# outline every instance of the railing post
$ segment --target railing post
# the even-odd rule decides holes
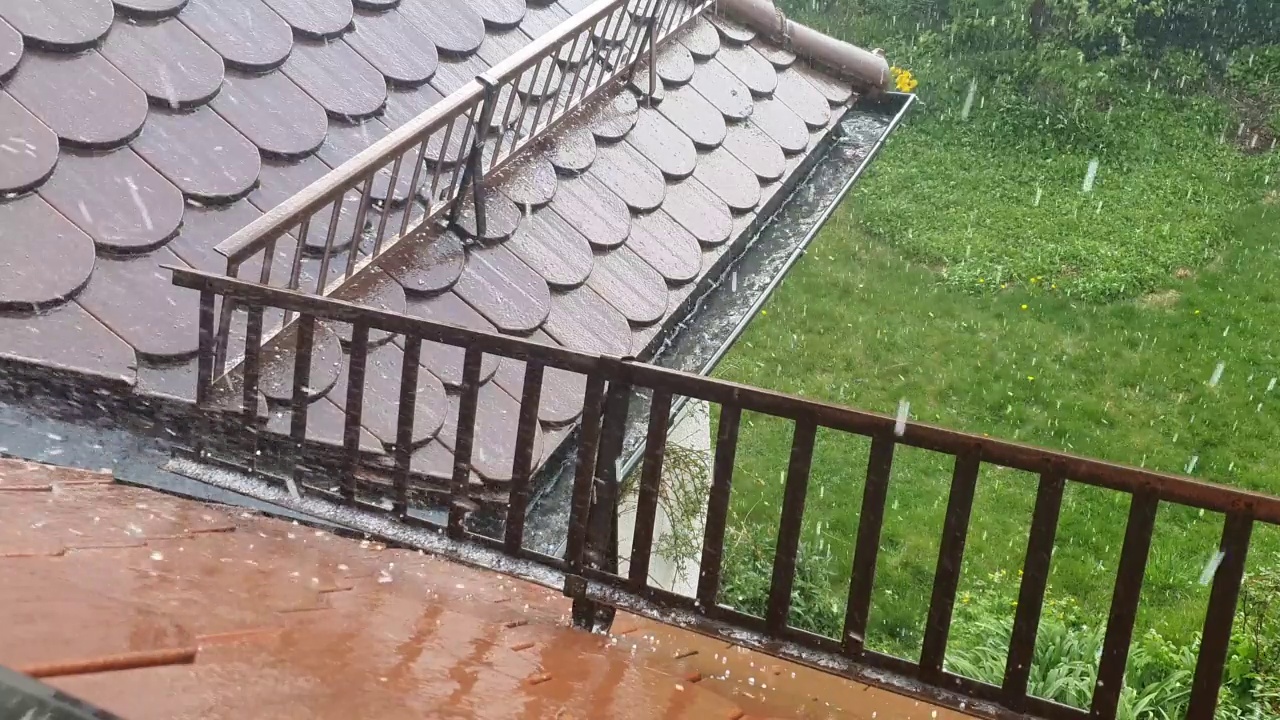
[[[472,194],[476,225],[476,237],[483,237],[486,229],[485,204],[485,180],[483,168],[484,137],[491,123],[498,103],[499,94],[496,83],[481,75],[475,79],[484,86],[484,97],[478,120],[472,134],[472,145],[469,152],[460,185],[459,195],[450,211],[450,224],[457,224],[461,214],[462,198],[469,188]]]

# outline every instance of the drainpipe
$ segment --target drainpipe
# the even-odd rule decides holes
[[[789,50],[822,66],[854,85],[861,91],[875,93],[887,90],[890,80],[889,65],[879,51],[872,52],[834,38],[788,19],[772,0],[718,0],[718,7],[726,15],[769,37]]]

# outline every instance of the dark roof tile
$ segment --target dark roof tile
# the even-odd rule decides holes
[[[376,117],[371,117],[356,123],[330,118],[328,132],[324,142],[315,154],[329,167],[336,168],[388,134],[391,130]],[[409,196],[412,173],[408,163],[403,163],[397,180],[394,198],[398,204]],[[371,192],[374,199],[380,202],[386,199],[391,177],[391,168],[387,167],[377,173]]]
[[[403,0],[398,7],[410,20],[431,37],[442,52],[458,55],[474,52],[485,39],[485,29],[483,20],[470,4],[469,0]]]
[[[258,71],[276,67],[283,63],[293,47],[293,37],[290,26],[277,14],[259,0],[190,0],[178,18],[221,55],[229,66],[237,69]]]
[[[692,174],[696,166],[698,157],[693,141],[658,111],[650,108],[642,108],[635,127],[627,136],[626,141],[657,166],[668,179],[681,179]]]
[[[37,195],[31,194],[9,200],[0,200],[0,247],[4,248],[5,262],[0,263],[0,310],[31,310],[65,302],[88,282],[95,263],[94,245],[90,238]]]
[[[594,260],[588,240],[551,207],[533,211],[512,237],[504,245],[544,278],[548,285],[558,288],[567,288],[579,285],[591,274]]]
[[[374,269],[354,279],[332,295],[338,299],[356,302],[369,307],[399,314],[407,314],[406,295],[402,286],[390,276],[379,269]],[[369,341],[374,344],[384,344],[392,338],[391,334],[382,330],[370,330]],[[343,343],[351,342],[351,325],[341,322],[335,329]]]
[[[723,15],[717,14],[708,14],[708,20],[716,29],[727,44],[740,46],[752,42],[757,36],[756,31],[745,25]]]
[[[465,237],[488,243],[498,242],[507,239],[515,232],[520,220],[521,212],[511,200],[501,193],[488,193],[484,201],[485,215],[485,225],[482,234],[478,228],[473,198],[469,197],[462,202],[454,228]]]
[[[333,38],[342,33],[352,22],[352,0],[263,0],[264,3],[279,15],[300,35],[315,38]]]
[[[263,75],[252,75],[229,70],[222,90],[212,102],[212,108],[249,139],[267,156],[280,157],[295,157],[309,154],[318,148],[325,138],[327,131],[327,122],[324,109],[282,73],[276,72]]]
[[[453,231],[446,232],[411,243],[405,243],[402,247],[392,251],[382,262],[383,269],[403,286],[408,294],[435,294],[451,288],[461,273],[466,261],[466,255],[461,240]]]
[[[624,141],[609,145],[603,145],[598,148],[597,160],[587,172],[624,201],[628,207],[637,212],[646,212],[660,207],[665,196],[666,185],[662,171],[634,146]]]
[[[206,103],[220,90],[224,76],[224,66],[222,57],[177,19],[167,18],[155,23],[137,24],[129,22],[120,22],[102,43],[101,52],[110,62],[145,92],[152,102],[173,109],[192,107]]]
[[[261,164],[258,148],[207,106],[190,111],[174,111],[153,109],[144,130],[132,143],[133,149],[188,197],[205,201],[223,202],[241,197],[251,189],[258,178]]]
[[[475,55],[485,63],[491,66],[496,65],[528,45],[531,41],[530,37],[518,29],[491,29],[480,46],[476,50]],[[527,91],[527,87],[521,87],[522,91]],[[523,78],[528,82],[529,77]]]
[[[397,438],[397,426],[404,351],[394,343],[388,343],[371,350],[366,361],[363,405],[362,410],[362,425],[385,444],[393,445]],[[418,373],[413,434],[413,442],[416,447],[435,437],[444,422],[447,406],[445,388],[439,379],[425,368],[421,368]],[[326,397],[341,407],[345,407],[348,384],[345,372]]]
[[[397,8],[379,12],[359,11],[355,14],[353,31],[343,39],[391,82],[412,85],[424,83],[432,77],[438,64],[438,53],[432,38],[405,19]]]
[[[525,13],[520,23],[520,29],[530,37],[535,39],[545,35],[570,17],[570,14],[558,5],[553,4],[540,5],[536,3],[527,6]]]
[[[722,199],[734,212],[745,212],[755,208],[761,198],[759,184],[753,172],[730,152],[722,147],[703,154],[693,176]]]
[[[843,106],[853,98],[853,91],[851,86],[816,70],[812,66],[803,63],[795,66],[794,71],[804,78],[827,99],[832,106],[836,107]]]
[[[770,96],[777,88],[777,72],[772,64],[751,46],[726,46],[718,53],[715,59],[746,85],[754,96],[758,98]]]
[[[792,155],[802,153],[807,149],[810,139],[809,130],[804,121],[785,103],[775,98],[757,101],[755,110],[749,122],[761,129],[780,145],[785,154]]]
[[[794,53],[786,49],[758,38],[750,44],[759,54],[767,60],[778,70],[782,70],[791,66],[797,59]]]
[[[605,248],[615,247],[625,242],[630,230],[631,216],[625,203],[599,181],[587,173],[581,176],[562,179],[556,197],[549,206],[554,209],[596,247]]]
[[[783,177],[787,169],[786,159],[780,146],[764,132],[750,122],[731,124],[723,147],[754,172],[761,182],[773,182]]]
[[[613,142],[623,139],[635,125],[639,109],[635,96],[628,92],[621,92],[611,100],[600,105],[590,122],[592,131],[596,138],[608,142]]]
[[[646,72],[633,75],[627,83],[627,87],[636,94],[638,98],[649,106],[659,105],[666,98],[666,86],[660,76],[652,76]]]
[[[0,90],[0,128],[4,128],[0,140],[0,195],[24,192],[42,183],[53,171],[59,156],[58,138],[53,131],[19,104],[13,97]]]
[[[692,177],[670,187],[663,207],[678,223],[690,231],[702,245],[718,245],[728,240],[733,230],[731,214],[727,203],[712,192],[696,178]]]
[[[198,347],[197,328],[199,293],[173,285],[171,275],[162,265],[179,266],[185,264],[167,249],[161,249],[145,256],[130,258],[98,257],[92,279],[76,300],[99,320],[132,346],[140,355],[161,360],[183,359],[194,354]]]
[[[425,84],[410,88],[402,88],[392,87],[388,89],[388,96],[382,120],[392,127],[398,127],[408,122],[437,103],[443,96],[431,84]]]
[[[474,430],[474,443],[472,451],[471,465],[474,471],[487,480],[502,482],[510,480],[515,450],[518,425],[519,402],[496,383],[488,383],[480,387]],[[459,395],[449,394],[448,413],[437,437],[442,444],[451,450],[455,447],[458,417]],[[535,467],[542,458],[542,428],[535,426],[533,453]]]
[[[583,352],[623,356],[629,351],[631,331],[626,318],[595,291],[586,285],[567,291],[552,292],[551,312],[543,327],[547,334],[566,347]]]
[[[408,313],[436,322],[486,332],[498,332],[492,324],[454,292],[450,291],[429,297],[411,297],[408,302]],[[465,352],[462,348],[424,340],[420,361],[449,388],[458,387],[462,381],[462,372]],[[498,357],[486,354],[482,361],[481,380],[486,383],[497,370]]]
[[[299,40],[288,58],[282,66],[283,73],[322,106],[333,117],[356,120],[372,116],[381,110],[387,99],[386,81],[381,73],[347,44],[342,42]]]
[[[632,325],[649,325],[663,318],[668,308],[666,285],[663,276],[627,246],[597,253],[593,270],[585,284],[595,291],[621,313]]]
[[[674,85],[684,84],[690,81],[695,73],[696,67],[693,55],[684,44],[676,42],[671,42],[663,46],[658,52],[656,68],[659,76],[664,82]]]
[[[472,5],[489,26],[499,28],[513,27],[520,24],[526,12],[526,5],[525,0],[472,0]]]
[[[723,142],[726,130],[724,117],[719,109],[690,85],[668,89],[666,97],[658,106],[658,110],[670,121],[688,135],[698,147],[706,149],[717,147]]]
[[[333,447],[344,447],[345,414],[339,406],[327,398],[322,398],[307,405],[306,438],[310,441]],[[268,431],[283,435],[289,435],[292,427],[292,412],[289,404],[271,407],[266,426]],[[360,427],[359,446],[361,452],[370,455],[380,455],[386,453],[380,441],[365,428]]]
[[[114,0],[117,10],[124,15],[135,18],[154,19],[176,15],[186,5],[188,0]]]
[[[574,421],[582,412],[586,382],[586,376],[549,367],[544,369],[543,382],[539,406],[539,419],[550,426],[560,426]],[[525,362],[504,357],[493,380],[514,398],[522,398]],[[549,345],[556,345],[555,341],[543,331],[537,331],[527,339]]]
[[[701,250],[697,240],[690,232],[671,217],[664,208],[651,213],[633,216],[631,234],[626,245],[660,273],[670,283],[679,284],[688,282],[696,278],[701,269]]]
[[[682,44],[698,59],[705,60],[715,56],[720,48],[720,36],[714,26],[703,17],[697,17],[682,31],[676,36],[678,41]]]
[[[129,148],[122,148],[104,154],[67,151],[62,154],[57,170],[39,190],[40,195],[88,234],[101,249],[112,252],[129,253],[144,252],[165,244],[179,229],[185,205],[180,191]]]
[[[22,35],[0,17],[0,79],[5,78],[17,65],[23,53],[24,43]]]
[[[35,362],[45,366],[107,379],[128,382],[134,381],[135,354],[132,348],[74,301],[37,315],[0,313],[0,356],[27,363]]]
[[[689,84],[695,89],[729,120],[741,120],[750,116],[754,109],[754,99],[750,90],[741,80],[716,59],[712,59],[700,67]]]
[[[594,162],[596,155],[596,144],[590,131],[584,128],[570,128],[558,134],[551,146],[550,159],[557,168],[568,173],[576,173],[584,171]]]
[[[510,167],[504,175],[500,189],[512,202],[522,206],[527,205],[539,207],[548,203],[553,199],[558,185],[555,167],[545,155],[538,154],[523,160]]]
[[[516,256],[502,246],[469,249],[467,263],[454,288],[455,292],[503,332],[527,333],[537,329],[547,317],[549,311],[550,295],[546,281]]]
[[[145,94],[96,50],[74,55],[44,52],[28,49],[24,56],[21,70],[8,81],[7,91],[55,132],[67,145],[99,149],[118,147],[139,133],[147,115],[147,100]]]
[[[114,9],[110,0],[6,0],[0,7],[0,16],[21,33],[30,47],[72,52],[90,48],[110,29],[114,14]]]
[[[303,388],[303,394],[310,401],[316,400],[331,390],[345,370],[345,358],[338,335],[326,324],[317,322],[314,327],[313,344],[308,382]],[[260,391],[269,399],[279,402],[288,402],[292,400],[295,357],[293,350],[295,340],[287,339],[283,342],[273,343],[264,349],[261,364]],[[296,337],[296,332],[290,332],[288,337]]]
[[[208,272],[226,273],[226,258],[214,250],[217,245],[242,228],[259,217],[263,213],[246,200],[241,200],[233,203],[195,207],[190,205],[185,209],[181,232],[167,247],[189,265]],[[289,243],[292,239],[282,239],[278,244],[277,251],[283,250],[282,246]],[[251,269],[247,266],[242,269],[242,274]]]
[[[831,109],[828,101],[797,69],[798,65],[778,73],[779,82],[774,96],[790,107],[812,130],[826,127],[831,119]]]

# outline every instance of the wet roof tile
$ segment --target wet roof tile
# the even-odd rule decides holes
[[[669,188],[667,201],[663,208],[681,225],[691,232],[698,241],[705,245],[718,245],[730,239],[733,230],[731,214],[727,203],[712,192],[695,177],[691,177]]]
[[[345,435],[345,415],[343,409],[327,396],[308,404],[306,438],[310,441],[335,448],[344,447]],[[289,434],[292,426],[292,411],[290,405],[276,405],[269,408],[266,429],[270,432],[283,435]],[[383,455],[385,451],[380,440],[365,428],[361,426],[359,436],[359,444],[360,452],[370,455]]]
[[[411,297],[408,301],[409,313],[432,321],[485,332],[496,332],[496,328],[482,315],[455,293],[451,291],[428,297]],[[441,380],[448,387],[455,388],[461,385],[465,351],[461,348],[424,340],[420,362]],[[486,383],[497,369],[498,358],[487,354],[482,361],[481,380]]]
[[[659,272],[670,283],[676,284],[685,283],[696,278],[701,269],[701,250],[697,240],[692,233],[673,219],[664,208],[652,213],[637,215],[633,218],[632,229],[626,247],[633,251]]]
[[[188,198],[218,202],[223,202],[241,197],[251,189],[258,178],[261,165],[258,149],[246,138],[211,109],[206,106],[189,111],[174,111],[153,108],[143,131],[131,144],[135,151]]]
[[[538,155],[513,166],[503,178],[500,189],[511,201],[521,206],[527,205],[537,207],[547,204],[553,199],[558,185],[555,167],[545,155]]]
[[[645,108],[640,110],[635,128],[627,135],[626,142],[636,148],[645,157],[657,166],[666,177],[672,179],[680,179],[691,175],[697,164],[697,156],[696,149],[691,139],[655,109]]]
[[[755,111],[749,121],[769,135],[782,149],[787,154],[792,155],[802,153],[807,149],[810,139],[809,130],[804,121],[782,101],[774,98],[757,101]]]
[[[749,27],[731,18],[720,15],[711,15],[708,20],[716,29],[727,44],[740,46],[752,42],[757,36],[756,31]]]
[[[726,130],[724,118],[720,110],[689,84],[679,87],[668,89],[666,97],[658,106],[658,110],[669,120],[687,135],[700,148],[708,149],[717,147],[723,142]]]
[[[135,352],[128,344],[75,302],[70,302],[36,315],[0,313],[0,356],[19,362],[34,363],[59,370],[99,378],[132,383],[135,376]]]
[[[548,316],[550,297],[546,280],[503,246],[485,248],[475,248],[469,251],[467,263],[453,290],[503,332],[527,333],[537,329]]]
[[[796,62],[797,58],[795,54],[789,50],[758,38],[749,45],[773,65],[776,70],[782,70],[788,68]]]
[[[758,98],[770,96],[777,88],[777,72],[772,64],[751,46],[725,46],[715,59],[731,72],[749,88],[752,94]]]
[[[22,34],[30,47],[72,52],[90,48],[105,34],[112,24],[114,8],[109,0],[7,0],[0,8],[0,16]]]
[[[485,383],[480,389],[474,427],[475,431],[472,455],[472,467],[483,478],[498,482],[509,481],[514,458],[520,403],[496,383]],[[442,444],[451,450],[455,448],[458,414],[459,396],[450,394],[447,415],[437,437]],[[535,426],[533,456],[535,465],[542,458],[542,429]]]
[[[0,202],[0,247],[4,248],[6,259],[0,266],[0,310],[32,310],[66,302],[87,283],[95,263],[94,244],[87,235],[36,194]],[[46,267],[38,273],[31,269],[42,265]]]
[[[114,0],[117,10],[130,17],[148,19],[155,19],[175,15],[185,6],[188,0]]]
[[[237,71],[228,71],[222,91],[212,100],[211,107],[259,148],[265,155],[275,157],[294,157],[306,155],[316,150],[324,140],[327,130],[325,109],[282,73],[276,72],[260,75],[252,75]]]
[[[664,82],[675,85],[684,84],[691,80],[697,68],[692,54],[683,43],[673,42],[665,45],[658,51],[656,69],[657,73]]]
[[[0,141],[0,195],[23,192],[40,184],[49,176],[57,163],[59,151],[58,138],[48,127],[5,92],[0,91],[0,125],[5,134]]]
[[[393,343],[388,343],[371,350],[366,363],[362,413],[362,425],[385,444],[392,445],[396,440],[404,351]],[[444,422],[447,406],[444,384],[424,366],[418,373],[413,433],[413,441],[416,446],[434,438]],[[345,405],[348,386],[345,373],[327,396],[341,405]]]
[[[467,0],[403,0],[399,6],[400,11],[424,32],[433,39],[439,50],[452,55],[461,55],[473,53],[485,39],[484,21]]]
[[[754,100],[751,90],[734,74],[719,62],[717,58],[709,61],[699,68],[689,85],[696,90],[722,113],[726,119],[731,121],[744,119],[750,116],[754,108]]]
[[[393,251],[382,264],[383,268],[404,287],[408,294],[435,294],[451,288],[459,277],[466,262],[466,257],[461,240],[455,233],[450,231],[425,239],[415,247],[406,246],[397,251]]]
[[[626,318],[594,290],[584,285],[568,291],[556,291],[552,293],[551,312],[543,327],[547,333],[562,345],[579,351],[619,356],[627,354],[630,346],[630,329]]]
[[[261,210],[265,212],[275,207],[326,174],[330,168],[313,154],[299,161],[264,159],[260,173],[260,183],[249,196],[250,201]],[[318,211],[311,217],[305,245],[314,250],[323,250],[330,232],[334,234],[333,247],[344,248],[350,245],[354,236],[358,199],[357,194],[349,193],[344,196],[344,203],[336,226],[332,226],[332,211],[328,208]]]
[[[783,177],[786,172],[786,159],[781,147],[767,134],[749,122],[730,124],[728,132],[723,148],[754,172],[761,182],[773,182]]]
[[[597,139],[607,142],[615,142],[624,138],[635,125],[639,108],[635,96],[626,92],[617,94],[614,98],[600,106],[594,114],[591,120],[591,129]]]
[[[704,18],[698,16],[676,37],[678,41],[686,47],[696,58],[704,60],[714,57],[720,48],[720,37],[714,26]]]
[[[811,65],[799,64],[793,69],[823,95],[834,106],[840,106],[849,102],[853,96],[853,91],[851,86],[814,69]]]
[[[722,199],[734,212],[746,212],[756,207],[760,200],[760,188],[755,174],[726,148],[722,147],[703,154],[693,176]]]
[[[630,209],[637,212],[646,212],[660,207],[665,197],[666,185],[662,171],[639,150],[629,143],[619,142],[611,145],[601,145],[598,149],[597,160],[586,173],[623,200]]]
[[[584,171],[594,162],[596,155],[596,144],[591,132],[585,128],[570,128],[552,141],[550,157],[554,165],[567,173],[576,173]]]
[[[370,272],[357,277],[334,293],[334,298],[356,302],[381,310],[402,315],[407,313],[406,295],[402,286],[390,276],[379,269],[375,269]],[[392,338],[391,334],[384,330],[370,330],[369,339],[370,344],[384,344]],[[351,326],[343,322],[337,326],[337,332],[344,345],[351,342]]]
[[[571,225],[584,235],[594,246],[604,248],[613,247],[624,243],[630,230],[631,216],[625,203],[598,180],[589,175],[562,179],[556,198],[549,204]]]
[[[50,128],[68,145],[91,148],[111,148],[124,144],[138,133],[147,115],[146,95],[97,51],[69,55],[27,49],[20,68],[7,83],[6,90]]]
[[[594,260],[590,244],[587,239],[552,208],[544,208],[533,212],[504,246],[542,276],[551,287],[568,288],[576,286],[585,281],[592,271]]]
[[[296,33],[306,37],[325,39],[335,37],[348,27],[352,19],[352,7],[351,0],[263,0],[264,3],[284,19]]]
[[[184,210],[182,193],[127,146],[104,154],[64,150],[59,161],[58,169],[38,191],[41,196],[89,235],[103,251],[124,253],[146,252],[163,245],[178,231]]]
[[[221,56],[176,18],[166,18],[154,23],[140,24],[121,22],[104,39],[100,51],[111,63],[144,91],[153,103],[173,109],[192,107],[208,102],[220,89],[224,78],[224,64]]]
[[[828,101],[794,66],[778,73],[779,82],[774,96],[784,103],[798,115],[812,129],[824,128],[831,120],[831,109]]]
[[[162,265],[182,265],[181,261],[167,249],[161,249],[144,256],[131,258],[99,257],[91,281],[77,299],[87,310],[137,350],[140,355],[163,360],[180,359],[194,354],[198,346],[197,327],[199,293],[172,285],[171,275]]]
[[[526,12],[526,0],[473,0],[472,5],[490,27],[504,28],[512,27],[520,24]]]
[[[316,323],[314,330],[312,360],[308,382],[304,388],[304,395],[310,399],[320,398],[332,388],[346,367],[340,341],[336,333],[326,324]],[[260,390],[269,399],[281,402],[291,401],[293,396],[294,358],[287,346],[274,345],[263,352]]]
[[[592,272],[585,283],[625,316],[630,324],[639,325],[652,324],[663,318],[668,308],[666,285],[663,276],[626,245],[612,250],[602,251],[597,254]]]
[[[277,67],[285,60],[293,46],[293,37],[289,24],[259,0],[190,0],[178,18],[223,57],[228,66],[244,70],[263,70]]]
[[[360,10],[355,13],[353,31],[344,37],[345,41],[387,78],[389,82],[414,85],[426,82],[434,73],[438,63],[438,53],[434,42],[430,36],[408,21],[396,7],[389,10],[374,12]]]
[[[356,120],[371,116],[379,112],[386,101],[386,80],[379,71],[346,43],[303,40],[298,40],[288,58],[282,66],[283,73],[322,106],[333,117]],[[349,9],[349,0],[344,0]]]
[[[4,79],[17,65],[22,55],[24,47],[24,41],[20,33],[0,17],[0,80]]]

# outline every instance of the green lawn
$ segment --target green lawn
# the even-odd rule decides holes
[[[903,259],[910,253],[930,255],[902,237],[874,239],[864,227],[867,194],[889,195],[899,203],[921,202],[920,215],[948,211],[947,172],[935,172],[934,185],[904,199],[904,188],[885,188],[902,168],[888,165],[868,174],[862,194],[845,203],[718,371],[720,377],[891,414],[906,400],[913,419],[1259,490],[1280,492],[1280,428],[1277,291],[1280,274],[1280,207],[1259,203],[1221,214],[1224,224],[1212,243],[1184,242],[1165,276],[1149,280],[1150,292],[1105,303],[1070,298],[1062,287],[1106,277],[1104,270],[1063,278],[1050,272],[997,282],[984,270],[980,292],[958,288],[949,267]],[[898,653],[916,653],[932,580],[951,467],[945,457],[901,448],[895,459],[869,643]],[[833,634],[839,631],[869,444],[857,438],[827,432],[819,437],[806,516],[802,577],[793,620]],[[770,568],[791,427],[772,418],[747,417],[738,451],[728,602],[759,610]],[[1163,508],[1145,588],[1142,625],[1186,641],[1199,627],[1208,591],[1197,582],[1217,543],[1222,518]],[[1128,504],[1119,494],[1069,486],[1051,578],[1052,593],[1074,597],[1089,610],[1106,613]],[[1010,602],[1014,598],[1036,482],[1030,475],[987,468],[979,484],[962,589],[1003,569]],[[907,165],[923,137],[906,133],[886,147],[886,164]],[[1280,535],[1261,530],[1251,559],[1267,559],[1280,549]],[[1175,204],[1144,210],[1175,224],[1185,209]],[[1026,252],[1035,242],[1013,236],[1002,238],[1011,256]],[[1008,183],[1009,192],[1034,193],[1032,185]],[[1057,213],[1069,218],[1071,201],[1063,199]],[[972,174],[977,184],[995,182]]]

